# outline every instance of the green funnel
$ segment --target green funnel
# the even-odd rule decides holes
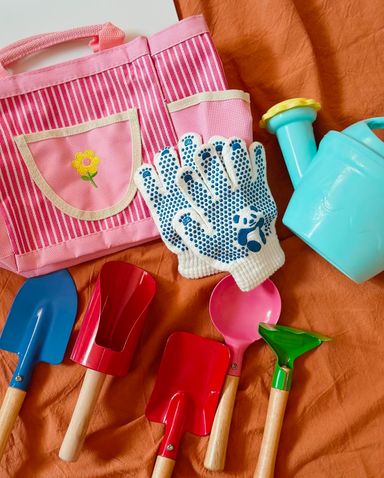
[[[277,389],[289,391],[291,386],[293,370],[294,360],[306,352],[320,345],[322,342],[331,340],[330,338],[314,332],[310,332],[297,329],[290,327],[278,325],[271,325],[264,323],[259,323],[259,334],[269,345],[275,353],[277,357],[277,361],[272,382],[272,387]]]

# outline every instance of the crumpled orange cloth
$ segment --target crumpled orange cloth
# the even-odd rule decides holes
[[[273,276],[282,296],[281,324],[318,331],[334,339],[297,360],[278,453],[275,477],[280,478],[379,478],[383,476],[384,436],[384,375],[382,371],[383,348],[384,274],[361,285],[354,284],[279,224],[278,230],[286,256],[286,265]],[[384,114],[384,76],[382,46],[384,42],[384,2],[377,0],[363,2],[355,0],[321,1],[293,0],[176,0],[180,18],[203,12],[213,35],[231,87],[250,91],[255,122],[254,137],[264,143],[267,154],[269,183],[282,215],[293,190],[275,138],[258,127],[258,118],[273,104],[289,97],[306,96],[319,100],[323,107],[314,126],[318,140],[330,129],[341,129],[360,119]],[[77,398],[84,370],[67,358],[61,366],[39,365],[0,467],[0,478],[71,478],[126,477],[145,478],[150,476],[163,427],[147,421],[143,413],[153,387],[165,341],[174,330],[184,330],[221,340],[209,320],[208,302],[211,291],[222,275],[191,281],[178,276],[176,259],[159,240],[70,269],[79,291],[79,314],[76,326],[78,330],[97,275],[104,261],[116,259],[129,261],[151,272],[157,280],[158,290],[153,303],[128,376],[124,378],[108,378],[102,391],[79,462],[71,464],[61,462],[57,454]],[[173,477],[251,478],[256,465],[263,430],[275,357],[265,344],[257,342],[246,353],[233,418],[225,473],[215,473],[204,471],[203,462],[208,439],[185,434]],[[0,271],[0,326],[4,322],[12,301],[24,279],[5,271]],[[4,351],[1,355],[1,394],[4,394],[17,357]],[[69,346],[74,344],[75,332]]]

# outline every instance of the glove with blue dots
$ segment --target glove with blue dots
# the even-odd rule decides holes
[[[222,154],[218,154],[214,145],[209,142],[198,147],[194,152],[194,167],[186,165],[179,169],[176,176],[177,184],[191,207],[177,212],[172,223],[174,228],[190,250],[203,260],[209,263],[213,268],[231,273],[241,290],[250,290],[258,285],[275,272],[284,262],[284,254],[280,246],[275,229],[277,209],[266,179],[266,165],[264,148],[261,143],[254,142],[248,150],[243,140],[234,137],[226,140]]]
[[[154,165],[144,164],[135,172],[135,182],[147,204],[165,245],[178,256],[178,268],[180,273],[187,278],[198,278],[210,275],[218,272],[206,262],[188,249],[180,237],[172,226],[172,221],[178,210],[185,210],[190,207],[188,202],[181,192],[176,183],[176,177],[180,167],[178,156],[174,148],[168,146],[155,156]],[[193,155],[201,144],[201,137],[193,133],[189,133],[182,136],[177,144],[182,166],[193,167]],[[210,140],[218,150],[222,149],[224,142],[224,138],[217,137]]]

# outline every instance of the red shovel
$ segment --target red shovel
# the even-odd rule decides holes
[[[229,363],[230,354],[227,346],[218,342],[188,333],[182,332],[175,332],[168,339],[160,366],[155,386],[145,412],[149,420],[165,424],[165,432],[161,443],[153,472],[152,478],[169,478],[172,474],[181,438],[186,431],[199,436],[205,436],[210,433],[217,405]]]
[[[148,307],[154,296],[156,287],[155,282],[151,275],[138,267],[122,261],[113,261],[104,264],[100,272],[87,310],[71,355],[72,360],[88,368],[83,383],[74,412],[59,453],[60,458],[66,461],[77,461],[87,432],[89,423],[106,375],[123,376],[127,374],[136,345],[142,329]]]

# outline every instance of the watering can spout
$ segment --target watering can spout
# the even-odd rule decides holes
[[[264,114],[260,122],[260,126],[266,128],[270,132],[276,135],[285,160],[292,183],[295,190],[317,152],[317,148],[314,136],[312,124],[316,118],[317,112],[320,108],[320,104],[311,99],[299,98],[294,98],[282,102],[275,105]]]

